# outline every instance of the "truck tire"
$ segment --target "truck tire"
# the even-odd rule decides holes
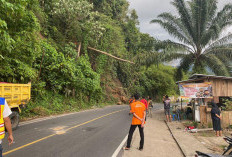
[[[18,126],[19,122],[19,113],[16,111],[12,111],[12,114],[9,116],[11,120],[12,130],[16,130]]]

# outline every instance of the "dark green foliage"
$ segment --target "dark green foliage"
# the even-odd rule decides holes
[[[176,95],[178,89],[175,83],[175,75],[176,69],[171,67],[160,64],[161,65],[157,66],[153,65],[147,68],[144,67],[140,68],[139,72],[138,77],[135,82],[135,86],[132,86],[130,90],[131,90],[132,93],[139,93],[140,95],[149,96],[157,100],[161,101],[163,95]]]
[[[134,12],[136,11],[132,11],[131,17],[130,15],[127,19],[127,22],[123,24],[122,23],[123,33],[124,31],[126,45],[127,51],[135,54],[139,52],[138,50],[139,48],[140,38],[140,34],[142,33],[140,33],[138,28],[136,27],[138,23],[138,17],[136,13]]]
[[[113,19],[118,20],[121,22],[125,19],[128,9],[129,3],[125,0],[110,0],[112,1],[106,0],[88,0],[89,2],[94,4],[94,9],[108,16]]]
[[[24,1],[17,0],[13,1],[0,1],[0,57],[1,66],[0,71],[0,81],[17,82],[22,82],[26,83],[35,78],[36,77],[36,73],[32,66],[34,60],[36,56],[36,52],[38,49],[38,44],[36,38],[36,32],[39,31],[39,24],[33,12],[29,9],[27,9],[29,1],[25,0]]]
[[[75,95],[75,93],[82,93],[87,96],[91,96],[95,95],[95,97],[101,93],[100,78],[98,74],[92,70],[87,56],[81,56],[77,61],[75,51],[71,45],[66,45],[63,52],[57,52],[55,48],[50,45],[46,42],[41,42],[42,50],[45,54],[41,70],[41,80],[46,83],[46,87],[56,92],[65,94],[66,96]]]

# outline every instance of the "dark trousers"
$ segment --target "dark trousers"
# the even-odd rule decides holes
[[[0,157],[2,157],[2,151],[3,149],[1,143],[0,145]]]
[[[131,125],[129,132],[127,143],[127,148],[130,148],[132,137],[135,130],[137,126],[138,126],[140,134],[140,139],[141,137],[140,141],[140,145],[139,149],[143,149],[144,141],[144,132],[142,127],[140,126],[142,125]]]

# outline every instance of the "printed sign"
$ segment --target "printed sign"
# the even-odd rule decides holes
[[[213,98],[212,89],[212,84],[209,82],[206,82],[202,83],[195,83],[183,84],[179,84],[179,87],[181,98]]]

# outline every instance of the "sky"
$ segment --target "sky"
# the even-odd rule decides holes
[[[139,17],[140,24],[139,27],[141,32],[150,34],[152,36],[160,40],[164,40],[169,39],[173,40],[173,38],[162,28],[157,24],[150,24],[150,21],[156,18],[157,18],[158,15],[164,12],[171,12],[172,14],[176,14],[175,8],[170,4],[171,0],[128,0],[128,1],[130,4],[130,10],[133,9],[135,9],[136,10]],[[218,9],[221,10],[225,4],[232,3],[232,0],[218,0]],[[222,33],[224,34],[228,34],[230,31],[232,34],[232,27],[228,28]]]

